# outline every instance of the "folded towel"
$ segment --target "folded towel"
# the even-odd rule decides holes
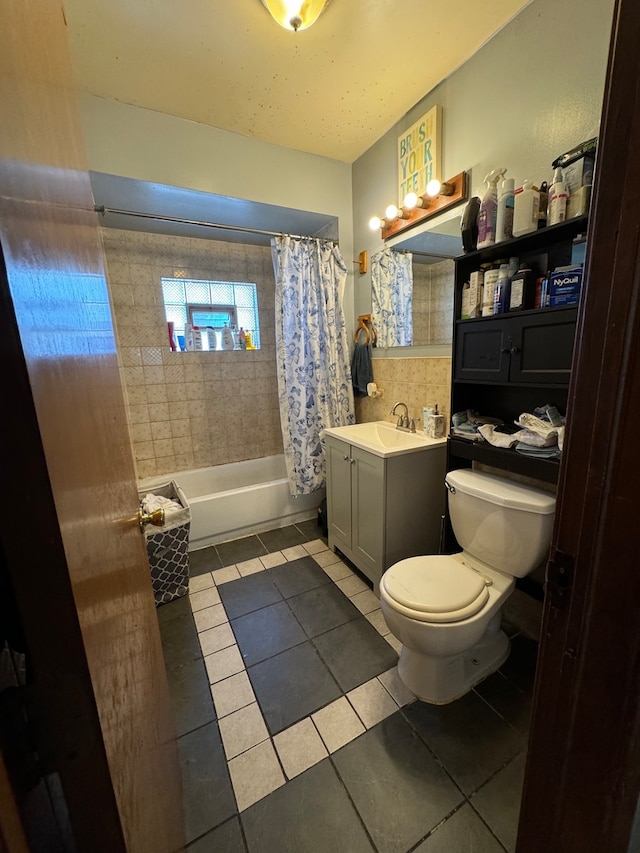
[[[491,424],[484,424],[479,427],[478,431],[491,445],[506,448],[510,448],[514,446],[518,440],[515,435],[509,435],[495,431],[495,426]]]
[[[355,396],[367,396],[367,384],[373,382],[373,372],[372,365],[371,348],[370,344],[366,344],[356,343],[354,350],[351,368],[353,388]]]

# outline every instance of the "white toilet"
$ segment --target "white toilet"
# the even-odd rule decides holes
[[[509,640],[500,628],[502,608],[515,586],[515,578],[525,576],[540,564],[548,553],[555,510],[555,498],[546,492],[487,474],[470,470],[448,472],[445,479],[451,524],[463,552],[448,556],[422,556],[405,559],[393,565],[384,573],[380,582],[381,608],[390,631],[402,644],[398,668],[402,682],[419,698],[429,703],[442,704],[453,701],[500,667],[509,654]]]

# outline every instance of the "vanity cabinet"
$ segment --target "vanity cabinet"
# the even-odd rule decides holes
[[[510,312],[492,317],[454,320],[451,413],[470,409],[487,416],[499,417],[506,423],[512,423],[522,413],[548,403],[555,405],[562,413],[566,412],[578,310],[576,305]],[[504,261],[516,257],[531,267],[538,276],[557,267],[570,264],[573,241],[580,234],[586,233],[587,218],[577,218],[456,258],[455,266],[454,318],[460,318],[463,287],[473,271],[478,270],[482,263]],[[452,435],[448,443],[448,469],[468,465],[476,461],[552,483],[557,481],[559,461],[525,456],[511,449],[500,449],[485,443],[475,443]]]
[[[371,581],[377,594],[381,576],[390,565],[406,557],[439,552],[442,518],[445,507],[444,477],[446,468],[446,446],[444,441],[420,451],[390,456],[381,456],[333,436],[326,436],[327,477],[328,540],[330,549],[340,551]]]

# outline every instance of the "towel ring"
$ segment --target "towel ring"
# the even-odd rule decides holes
[[[358,323],[354,336],[354,342],[359,343],[360,332],[364,331],[366,335],[366,345],[369,345],[373,338],[373,346],[376,346],[377,342],[377,331],[373,323],[371,314],[364,314],[357,317]]]

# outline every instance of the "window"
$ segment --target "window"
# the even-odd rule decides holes
[[[232,330],[234,341],[234,349],[260,348],[260,336],[256,285],[252,283],[238,283],[187,279],[161,278],[167,323],[173,323],[175,336],[180,350],[186,350],[185,327],[189,323],[194,327],[208,330],[208,334],[199,335],[200,346],[203,350],[214,349],[223,349],[222,330],[226,327]]]

